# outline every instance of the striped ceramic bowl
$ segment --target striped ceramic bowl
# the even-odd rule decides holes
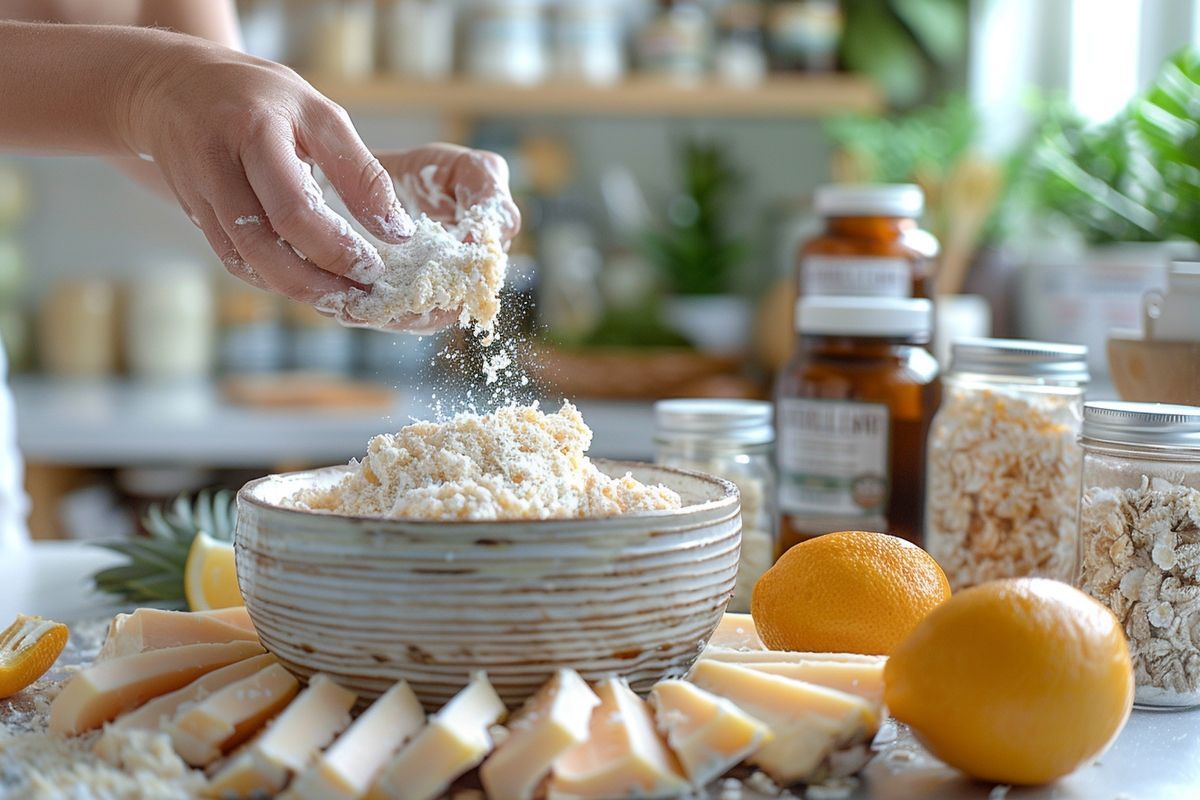
[[[345,466],[266,477],[247,484],[238,495],[237,572],[247,608],[265,646],[300,677],[322,671],[369,700],[401,678],[408,680],[428,707],[447,701],[475,670],[485,669],[502,698],[515,705],[531,694],[559,667],[573,667],[589,680],[615,674],[627,677],[636,689],[646,690],[661,678],[684,675],[715,628],[735,586],[741,535],[739,499],[733,483],[709,476],[645,464],[594,461],[611,476],[631,472],[641,482],[665,484],[679,493],[685,503],[680,510],[596,519],[483,522],[427,522],[348,517],[283,507],[279,504],[302,488],[334,482],[345,473]]]

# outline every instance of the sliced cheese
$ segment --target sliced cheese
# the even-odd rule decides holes
[[[276,662],[275,655],[264,653],[229,665],[205,674],[180,689],[147,702],[139,708],[120,717],[108,727],[123,730],[139,729],[157,731],[172,720],[180,709],[199,703],[218,690],[252,675]]]
[[[703,688],[728,699],[770,727],[775,737],[749,757],[749,763],[756,765],[781,784],[821,779],[829,757],[838,750],[868,741],[878,727],[878,717],[872,706],[859,697],[800,681],[756,671],[740,665],[704,660],[694,667],[689,679]]]
[[[480,778],[489,800],[530,800],[558,757],[573,747],[586,741],[592,711],[601,701],[574,670],[564,669],[558,671],[526,704],[508,726],[510,735],[480,767]]]
[[[883,679],[885,661],[872,663],[823,661],[800,661],[791,663],[783,662],[746,663],[742,666],[756,671],[804,681],[858,696],[875,705],[882,705],[884,688]]]
[[[382,767],[425,723],[425,715],[420,703],[406,681],[400,681],[374,702],[328,750],[321,754],[293,783],[283,797],[298,800],[357,800],[363,796]]]
[[[678,680],[664,680],[653,687],[650,698],[658,728],[665,736],[669,745],[681,763],[687,776],[695,786],[702,787],[741,762],[774,737],[768,726],[746,713],[731,701],[713,694],[691,683]]]
[[[469,683],[438,712],[431,717],[415,738],[384,766],[367,793],[368,800],[432,800],[444,793],[452,781],[480,763],[491,750],[493,743],[488,728],[505,717],[506,709],[483,672],[474,675]]]
[[[228,608],[207,610],[193,613],[202,615],[254,632],[255,627],[245,606],[234,606]]]
[[[183,687],[205,673],[238,661],[262,654],[265,650],[256,642],[238,641],[218,644],[197,644],[153,650],[100,662],[80,672],[68,682],[51,704],[49,726],[51,732],[63,735],[73,735],[99,726],[151,699]]]
[[[226,686],[189,708],[183,710],[163,728],[170,737],[175,750],[190,766],[206,766],[218,760],[221,756],[258,732],[266,722],[282,710],[299,691],[299,682],[286,668],[276,663]]]
[[[591,716],[587,740],[568,751],[555,762],[548,792],[550,800],[597,800],[628,797],[659,798],[675,797],[687,793],[691,789],[676,758],[656,731],[649,707],[622,679],[610,678],[599,683],[595,690],[601,701]]]
[[[350,711],[358,697],[354,693],[339,686],[327,676],[318,673],[311,679],[307,688],[271,724],[268,729],[236,755],[212,778],[208,791],[219,798],[272,797],[283,789],[291,775],[304,771],[322,749],[350,724]]]
[[[105,641],[97,657],[97,661],[137,654],[145,651],[190,644],[231,642],[236,641],[259,641],[254,631],[205,614],[146,608],[141,608],[129,614],[117,614],[112,621]]]
[[[887,657],[879,655],[866,655],[851,653],[832,653],[762,650],[748,650],[717,646],[708,646],[701,652],[701,658],[728,663],[748,663],[780,662],[791,663],[805,661],[828,661],[845,663],[886,664]]]
[[[751,614],[726,612],[722,617],[715,632],[708,642],[708,647],[718,647],[736,650],[751,650],[762,651],[767,649],[759,637]]]

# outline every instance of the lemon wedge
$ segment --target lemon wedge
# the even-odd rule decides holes
[[[14,622],[0,633],[0,698],[6,698],[26,688],[47,672],[61,653],[68,639],[68,630],[66,625],[39,617],[19,614]]]
[[[237,578],[233,543],[218,541],[202,531],[197,533],[190,548],[184,571],[184,586],[186,598],[191,611],[203,611],[240,606],[244,605]]]

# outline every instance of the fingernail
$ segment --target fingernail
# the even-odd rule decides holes
[[[382,258],[376,253],[359,257],[344,275],[351,280],[366,285],[372,284],[384,275],[385,267]]]
[[[381,228],[386,235],[398,239],[406,239],[412,236],[416,230],[415,221],[397,200],[390,209],[386,218],[380,220]]]

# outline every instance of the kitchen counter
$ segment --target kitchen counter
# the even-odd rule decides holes
[[[852,793],[838,797],[847,800],[1080,800],[1171,800],[1200,797],[1200,710],[1157,712],[1136,710],[1113,746],[1096,764],[1081,769],[1053,785],[1033,788],[1010,788],[971,782],[926,754],[904,729],[888,724],[876,740],[877,755],[862,774],[862,781]],[[100,618],[119,609],[90,589],[89,574],[114,562],[114,554],[72,542],[35,543],[27,553],[6,556],[0,566],[0,619],[10,619],[18,610],[67,620]]]

